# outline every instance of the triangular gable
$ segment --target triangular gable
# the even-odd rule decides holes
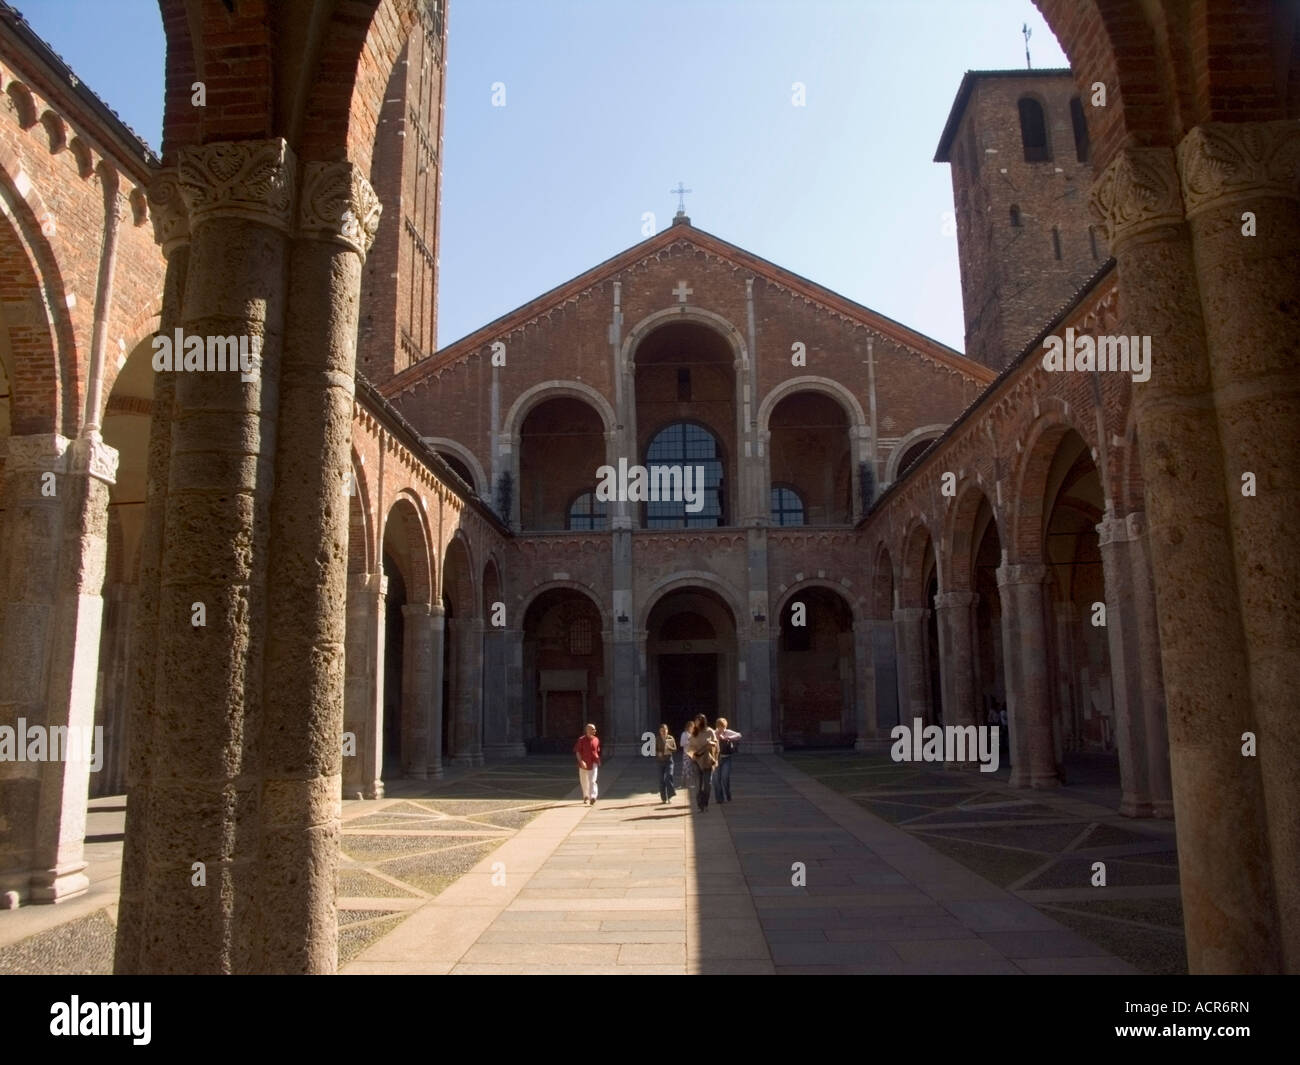
[[[997,372],[969,359],[956,350],[852,300],[687,223],[676,223],[498,318],[404,370],[381,387],[388,396],[411,387],[423,377],[475,355],[485,355],[492,341],[501,340],[570,302],[575,302],[594,288],[680,242],[748,272],[815,305],[981,383],[992,382]]]

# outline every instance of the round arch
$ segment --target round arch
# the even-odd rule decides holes
[[[830,579],[813,577],[797,581],[780,593],[774,605],[773,616],[779,619],[791,598],[803,590],[809,588],[818,588],[838,595],[848,607],[855,627],[865,620],[866,604],[861,596],[852,595],[850,589]]]
[[[911,431],[899,440],[892,450],[886,463],[885,478],[887,484],[892,484],[898,479],[900,462],[914,444],[923,440],[935,440],[950,428],[947,424],[936,423],[930,425],[919,427]]]
[[[901,541],[898,589],[898,598],[900,605],[913,607],[920,606],[929,607],[933,605],[926,602],[924,575],[927,547],[934,558],[935,564],[934,576],[943,587],[943,572],[938,544],[934,531],[922,517],[915,516],[908,522]]]
[[[1075,432],[1096,459],[1096,445],[1089,428],[1072,417],[1067,404],[1055,397],[1044,397],[1040,404],[1046,408],[1030,426],[1025,443],[1012,472],[1012,500],[1007,508],[1005,527],[998,530],[1006,535],[1003,543],[1011,561],[1037,562],[1041,559],[1046,484],[1050,469],[1061,441],[1068,432]],[[1107,511],[1112,510],[1111,486],[1104,476],[1101,481]]]
[[[470,540],[463,529],[457,528],[449,540],[442,554],[441,581],[438,586],[442,599],[450,599],[459,616],[463,618],[478,617],[478,573]],[[463,551],[463,579],[469,583],[469,588],[448,589],[445,584],[447,574],[453,563],[452,554],[456,551]],[[471,609],[465,610],[467,603]]]
[[[378,571],[373,528],[373,505],[363,457],[354,444],[351,450],[352,491],[349,500],[349,520],[348,573],[369,573]]]
[[[519,603],[516,616],[520,619],[521,624],[536,601],[548,592],[558,590],[567,590],[586,596],[592,603],[600,615],[603,629],[607,632],[612,631],[610,611],[604,606],[596,588],[578,581],[568,580],[549,580],[537,585],[529,591],[518,597]]]
[[[395,518],[401,522],[400,532],[404,540],[411,572],[403,574],[408,602],[412,604],[429,604],[433,602],[433,591],[436,586],[436,567],[431,557],[432,538],[428,527],[426,514],[418,496],[411,489],[402,489],[388,508],[383,521],[382,532],[377,539],[380,552],[390,526]]]
[[[473,482],[470,486],[476,494],[482,497],[489,483],[485,470],[473,451],[453,439],[437,436],[422,436],[421,441],[436,451],[447,451],[463,462],[469,470],[473,478]]]
[[[874,552],[871,574],[871,614],[877,620],[892,620],[895,603],[895,589],[897,585],[897,577],[894,570],[892,553],[884,539],[878,541]]]
[[[982,503],[987,503],[1000,539],[1004,534],[1003,516],[993,500],[973,478],[968,478],[959,485],[957,497],[945,514],[939,545],[941,555],[949,561],[944,571],[947,582],[940,591],[967,591],[971,589],[973,577],[974,552],[978,545],[974,542],[975,525]]]
[[[659,580],[646,592],[643,605],[638,609],[637,622],[638,632],[644,632],[651,612],[657,603],[672,592],[691,587],[699,587],[712,592],[718,596],[732,613],[733,624],[738,638],[747,621],[747,617],[729,586],[711,573],[693,570],[679,572]]]
[[[720,315],[702,308],[681,305],[654,312],[637,322],[629,331],[624,340],[621,352],[622,365],[631,368],[634,364],[635,352],[645,338],[659,327],[668,324],[695,324],[705,326],[722,336],[731,346],[735,354],[735,366],[746,368],[749,364],[749,353],[742,334],[730,321]]]
[[[813,392],[825,395],[837,401],[844,409],[851,428],[863,428],[868,424],[860,403],[850,390],[833,379],[814,375],[805,375],[783,381],[772,388],[760,404],[757,417],[757,423],[760,431],[768,432],[770,417],[774,409],[783,399],[800,392]]]
[[[532,386],[517,397],[510,407],[502,424],[502,431],[517,447],[523,422],[532,409],[547,400],[559,398],[572,398],[585,402],[594,408],[602,419],[606,434],[613,432],[618,420],[610,403],[600,392],[583,382],[566,380],[552,380]]]

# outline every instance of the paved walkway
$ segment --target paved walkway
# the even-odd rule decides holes
[[[545,810],[445,890],[411,911],[405,920],[342,967],[343,973],[1135,973],[1136,969],[1057,923],[1030,905],[832,791],[777,757],[743,757],[736,768],[736,803],[701,814],[690,812],[681,793],[670,808],[659,805],[652,762],[616,761],[603,770],[601,800],[590,810],[577,800]]]

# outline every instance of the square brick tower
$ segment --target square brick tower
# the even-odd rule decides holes
[[[357,369],[373,383],[381,384],[412,364],[432,354],[436,347],[436,305],[446,59],[446,0],[425,0],[389,81],[379,119],[370,180],[383,206],[379,229],[365,264],[358,341]]]
[[[1056,311],[1060,310],[1109,257],[1103,229],[1093,224],[1087,203],[1092,176],[1086,115],[1091,102],[1078,96],[1069,69],[969,71],[963,77],[934,159],[951,165],[966,328],[966,356],[999,371],[1018,355]]]

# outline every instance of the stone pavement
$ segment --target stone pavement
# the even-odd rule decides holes
[[[701,814],[688,811],[683,793],[669,808],[658,804],[654,763],[621,759],[603,768],[601,800],[590,810],[576,800],[544,810],[449,887],[411,911],[405,920],[342,968],[343,973],[611,973],[1133,973],[1137,970],[1017,898],[814,780],[778,757],[741,757],[735,772],[736,803]]]

